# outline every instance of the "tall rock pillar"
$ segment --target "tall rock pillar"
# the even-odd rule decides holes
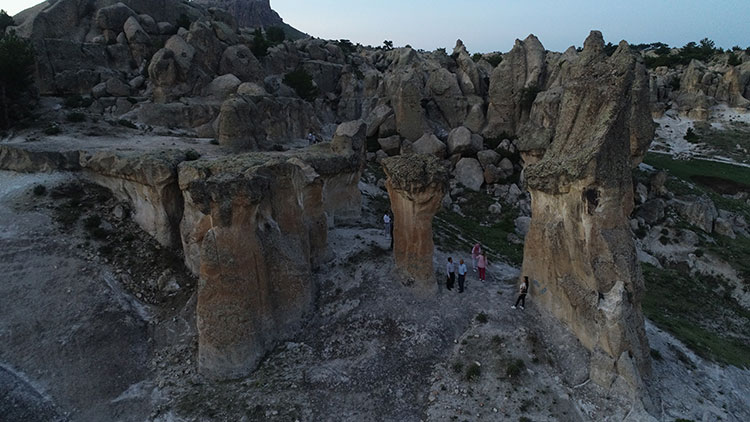
[[[394,245],[394,256],[396,267],[408,280],[413,281],[420,293],[434,293],[437,288],[433,265],[434,247],[432,229],[432,219],[440,208],[446,189],[448,177],[448,169],[433,155],[414,154],[393,157],[383,160],[383,167],[387,176],[386,185],[390,199],[394,217],[393,227]]]
[[[624,41],[610,58],[604,53],[601,33],[592,32],[579,55],[572,60],[563,79],[557,114],[550,125],[549,119],[534,118],[533,113],[542,111],[535,102],[530,123],[546,121],[544,128],[526,127],[518,149],[532,154],[524,171],[526,183],[532,197],[532,218],[524,249],[523,274],[532,279],[531,291],[533,300],[565,323],[591,352],[590,379],[603,387],[635,392],[643,391],[642,378],[650,373],[649,350],[641,307],[644,284],[629,223],[629,215],[633,208],[632,166],[639,163],[653,136],[653,124],[649,115],[648,79],[646,69]],[[533,139],[543,133],[545,139]]]

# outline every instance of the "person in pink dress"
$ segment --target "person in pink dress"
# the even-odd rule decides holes
[[[486,274],[486,270],[488,263],[486,256],[484,252],[480,252],[476,262],[477,262],[477,266],[479,271],[479,278],[483,283],[485,280]]]
[[[473,271],[477,273],[477,261],[479,256],[482,251],[482,249],[479,243],[476,243],[473,247],[471,251],[473,266]]]

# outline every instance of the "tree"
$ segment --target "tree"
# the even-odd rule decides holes
[[[383,44],[383,48],[386,50],[392,50],[393,48],[393,41],[389,40],[384,40]]]
[[[33,75],[34,57],[33,49],[29,41],[20,38],[12,31],[0,37],[0,127],[5,128],[11,127],[12,117],[19,117],[23,114],[24,108],[15,106],[29,90],[33,82],[32,75]]]
[[[286,34],[282,28],[277,26],[272,26],[266,29],[266,38],[270,41],[276,44],[283,42],[286,38]]]
[[[7,14],[5,10],[0,10],[0,36],[4,33],[7,27],[16,25],[12,17]]]

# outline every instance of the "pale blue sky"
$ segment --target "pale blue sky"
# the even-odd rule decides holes
[[[379,45],[386,39],[392,40],[397,47],[410,43],[413,47],[430,50],[441,47],[453,48],[456,39],[462,39],[470,51],[508,51],[516,38],[523,38],[530,33],[537,35],[547,49],[561,51],[572,45],[581,45],[590,30],[597,29],[602,31],[606,40],[615,43],[622,39],[635,43],[661,41],[677,47],[707,37],[713,39],[717,45],[726,48],[736,45],[750,47],[750,0],[635,0],[618,2],[607,0],[452,0],[381,0],[377,1],[305,0],[271,0],[271,5],[286,22],[305,32],[321,38],[338,39],[343,38],[364,44]],[[38,2],[34,0],[0,0],[0,7],[13,14]]]

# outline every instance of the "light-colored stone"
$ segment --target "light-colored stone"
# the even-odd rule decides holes
[[[459,160],[454,171],[454,175],[461,184],[467,188],[476,192],[480,191],[481,187],[484,182],[484,173],[478,161],[473,158],[466,158],[466,157]]]

